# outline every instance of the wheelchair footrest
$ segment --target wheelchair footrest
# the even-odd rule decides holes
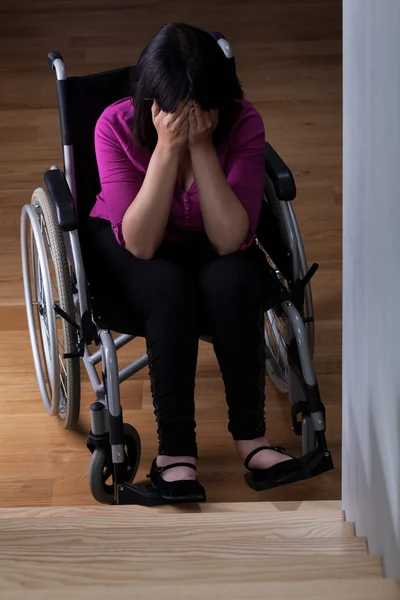
[[[324,451],[316,449],[299,459],[300,464],[300,468],[276,480],[266,481],[262,482],[254,480],[251,472],[245,474],[245,481],[249,487],[256,491],[263,491],[298,481],[309,479],[328,471],[334,468],[332,457],[328,450]]]
[[[126,483],[118,485],[118,498],[116,504],[119,505],[137,505],[153,507],[161,505],[172,504],[178,504],[197,503],[204,502],[204,498],[202,497],[183,500],[177,500],[171,501],[164,499],[152,485],[151,483],[145,482],[140,482],[136,484],[130,484]]]

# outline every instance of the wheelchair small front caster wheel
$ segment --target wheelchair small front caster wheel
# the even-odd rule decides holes
[[[302,421],[302,454],[305,455],[314,450],[317,446],[316,436],[311,417],[308,415],[304,415]]]
[[[93,452],[89,468],[88,479],[89,488],[93,497],[100,503],[105,504],[113,504],[115,499],[114,496],[114,470],[110,447],[109,449],[97,448]],[[141,444],[139,434],[133,426],[124,423],[123,427],[124,433],[124,481],[130,483],[134,480],[139,466],[141,455]]]

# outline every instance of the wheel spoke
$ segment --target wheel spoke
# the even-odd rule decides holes
[[[67,409],[66,398],[63,394],[60,394],[59,406],[58,411],[59,415],[61,416],[65,415]]]
[[[65,399],[69,398],[68,397],[68,395],[64,380],[61,374],[60,375],[60,382],[62,389],[63,390]]]
[[[288,375],[287,352],[285,336],[285,316],[279,317],[275,311],[272,309],[267,312],[265,320],[265,330],[266,344],[269,355],[267,362],[267,366],[268,372],[276,386],[283,392],[287,391],[288,380]]]
[[[43,327],[45,331],[46,337],[49,344],[50,344],[50,337],[48,329],[47,323],[44,317],[42,316]]]
[[[60,354],[59,355],[59,361],[62,368],[66,377],[67,377],[67,373],[66,368],[64,364],[63,360]]]

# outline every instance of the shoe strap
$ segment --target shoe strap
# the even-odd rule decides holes
[[[258,448],[257,448],[251,452],[249,454],[245,460],[244,465],[246,469],[247,469],[250,462],[253,457],[260,452],[264,450],[272,450],[281,454],[286,454],[284,455],[290,456],[286,451],[284,448],[276,446],[262,446]]]
[[[160,467],[156,465],[155,466],[155,470],[159,473],[161,473],[172,468],[179,467],[187,467],[197,471],[197,467],[194,465],[190,463],[182,462],[178,462],[166,466]]]

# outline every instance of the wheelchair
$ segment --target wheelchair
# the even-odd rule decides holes
[[[48,56],[49,66],[56,72],[56,85],[63,153],[64,170],[53,165],[44,175],[45,186],[34,190],[31,203],[23,206],[21,217],[21,246],[24,289],[28,324],[35,368],[42,400],[47,412],[57,417],[64,428],[73,429],[77,425],[80,408],[80,363],[82,358],[97,400],[91,406],[91,427],[86,444],[92,455],[88,476],[90,492],[98,502],[106,504],[135,504],[154,506],[167,502],[148,483],[134,482],[141,456],[141,442],[136,428],[123,422],[119,385],[147,365],[149,360],[146,354],[119,371],[117,351],[143,332],[122,330],[119,325],[97,315],[92,308],[93,303],[82,257],[79,226],[88,216],[100,187],[94,147],[94,131],[97,120],[106,107],[129,94],[136,67],[127,67],[91,75],[67,78],[65,65],[60,52],[51,52]],[[321,400],[313,367],[314,325],[310,280],[319,265],[308,268],[303,244],[291,202],[297,194],[292,173],[269,143],[265,144],[265,193],[256,242],[263,251],[280,284],[280,295],[274,307],[265,313],[266,371],[278,390],[288,394],[291,406],[293,432],[302,438],[301,479],[310,478],[334,468],[325,435],[325,409]],[[231,47],[221,34],[213,34],[225,54],[229,68],[236,68]],[[102,378],[95,368],[100,362],[102,366]],[[90,352],[93,343],[98,350]],[[111,331],[120,333],[115,338]]]

